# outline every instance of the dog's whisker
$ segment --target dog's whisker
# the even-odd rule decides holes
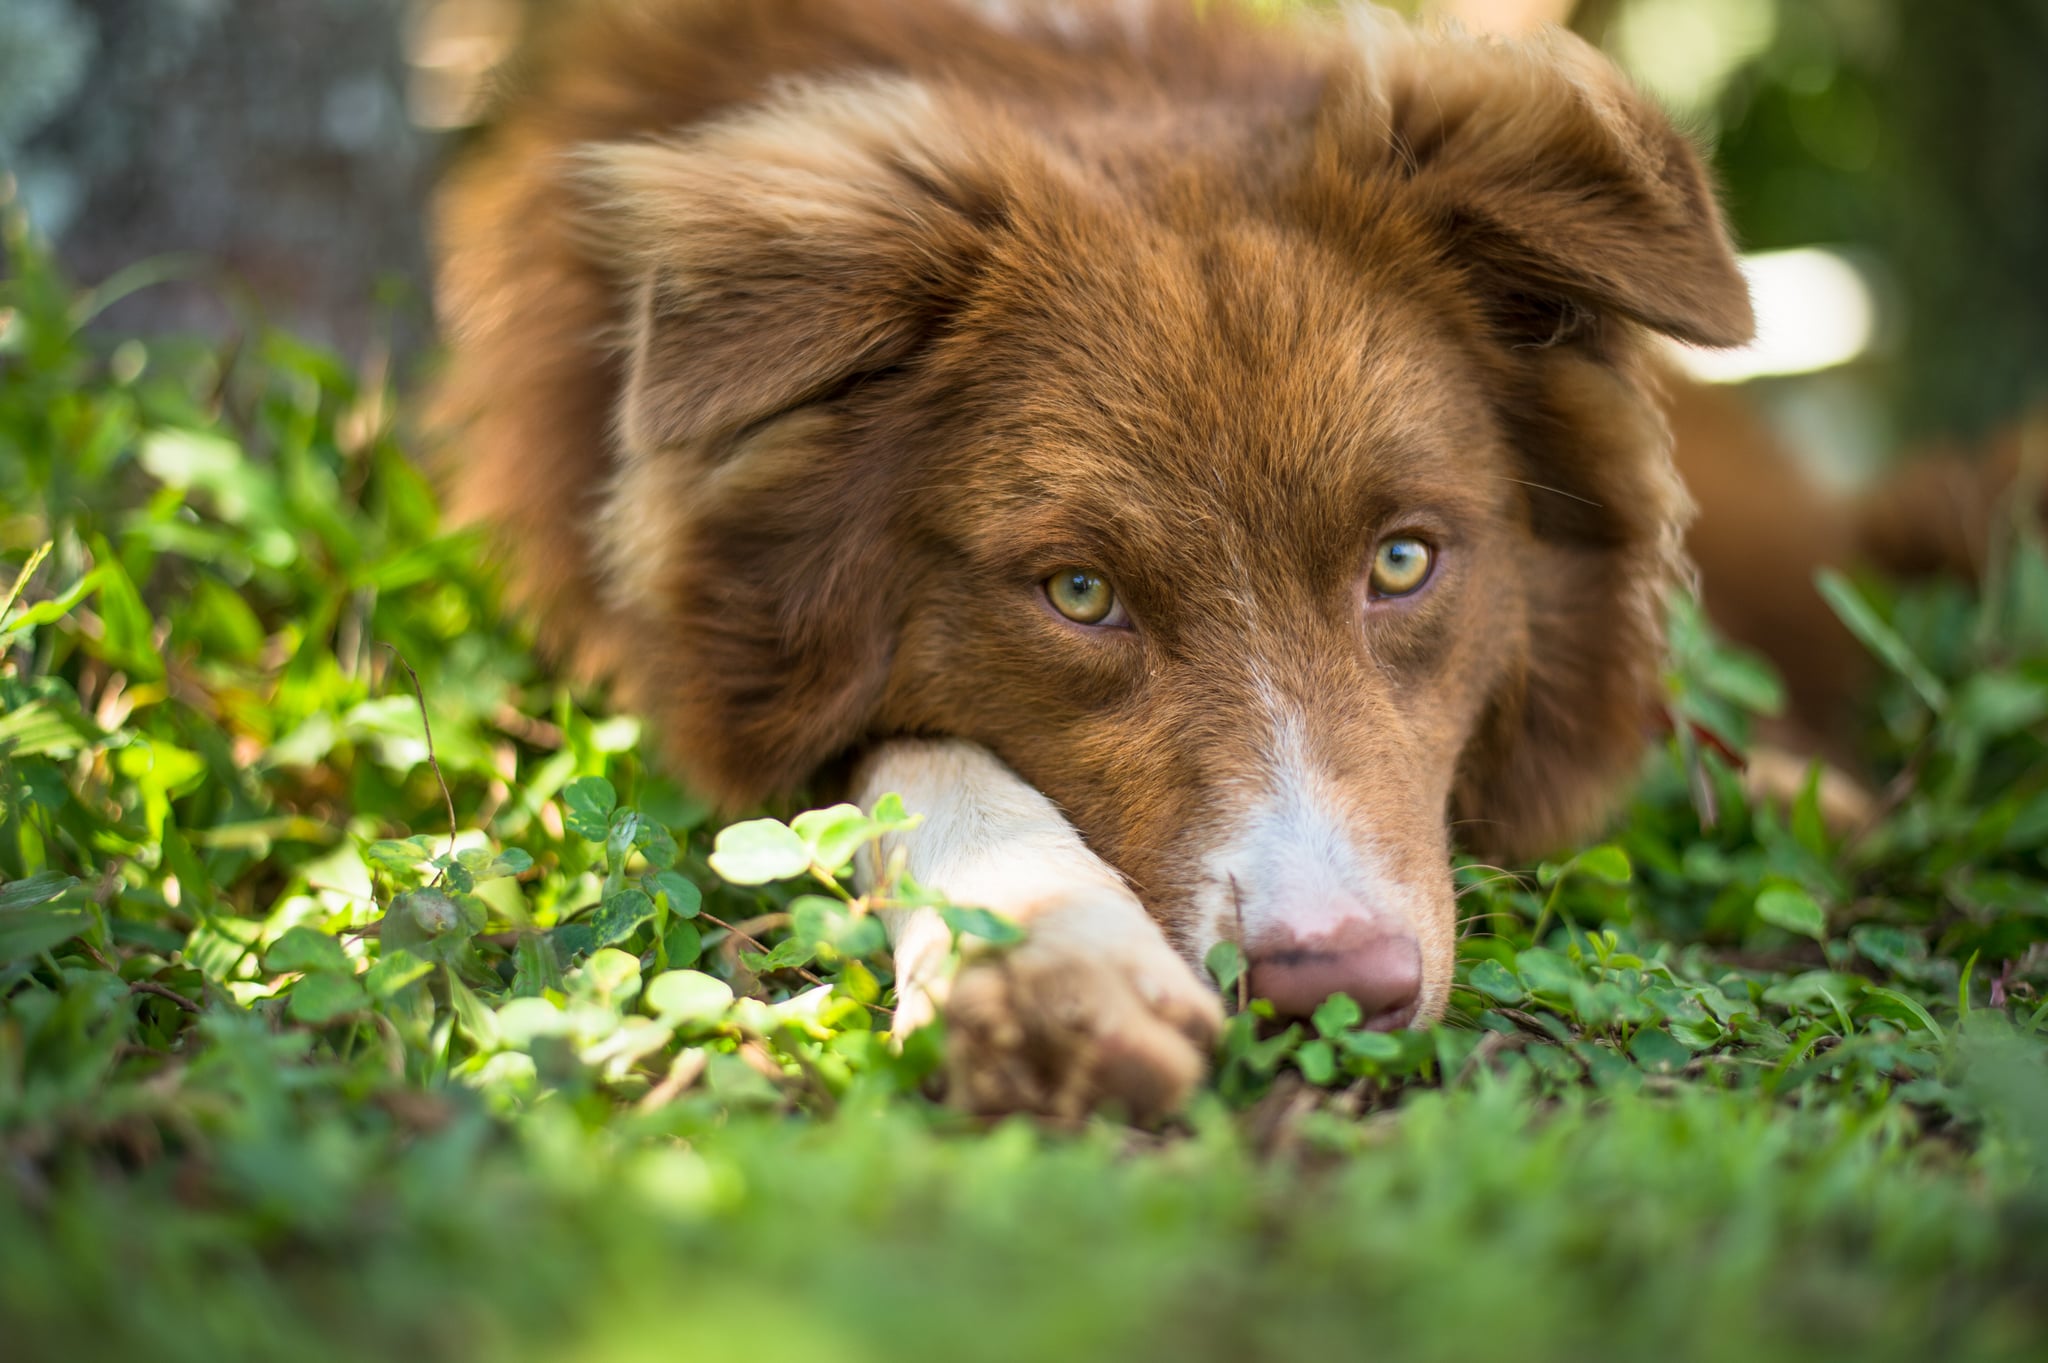
[[[1507,475],[1490,475],[1499,480],[1511,482],[1534,489],[1552,493],[1597,509],[1605,509],[1602,503],[1579,495],[1557,487]]]
[[[1455,897],[1460,898],[1474,891],[1497,883],[1504,879],[1520,885],[1526,885],[1525,875],[1498,866],[1474,862],[1462,869],[1494,873],[1473,884],[1461,886],[1455,891]]]

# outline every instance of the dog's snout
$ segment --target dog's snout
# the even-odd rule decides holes
[[[1388,930],[1368,936],[1349,938],[1347,934],[1305,941],[1286,939],[1258,945],[1248,954],[1251,994],[1270,1000],[1281,1018],[1307,1019],[1331,995],[1346,994],[1358,1004],[1365,1025],[1376,1030],[1392,1030],[1409,1025],[1415,1017],[1422,988],[1422,964],[1419,942],[1406,931]]]

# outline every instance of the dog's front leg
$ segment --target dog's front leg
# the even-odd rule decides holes
[[[874,749],[857,774],[855,798],[865,806],[892,791],[925,820],[915,831],[884,844],[884,858],[901,845],[911,877],[960,904],[991,908],[1023,925],[1028,939],[1008,950],[972,950],[952,980],[942,978],[951,943],[947,926],[929,909],[888,914],[898,979],[898,1031],[907,1030],[942,1009],[948,1022],[948,1073],[953,1099],[976,1112],[1030,1111],[1071,1118],[1093,1109],[1115,1109],[1142,1121],[1177,1109],[1202,1075],[1222,1019],[1218,998],[1175,951],[1115,871],[1094,854],[1052,802],[978,745],[952,740],[897,740]]]

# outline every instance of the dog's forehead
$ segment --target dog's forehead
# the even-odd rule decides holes
[[[1450,499],[1486,501],[1496,439],[1483,393],[1460,349],[1411,292],[1370,284],[1352,260],[1305,235],[1265,222],[1238,222],[1181,231],[1154,221],[1094,225],[1004,262],[963,327],[956,360],[977,392],[978,444],[997,457],[975,460],[974,479],[986,494],[1018,510],[1036,509],[1047,521],[1104,519],[1175,542],[1195,530],[1238,531],[1257,545],[1279,531],[1329,544],[1362,517]]]

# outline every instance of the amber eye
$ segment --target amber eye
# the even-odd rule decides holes
[[[1044,587],[1048,600],[1061,615],[1081,625],[1121,624],[1123,612],[1113,589],[1103,576],[1089,569],[1067,569],[1045,580]]]
[[[1371,594],[1381,598],[1406,596],[1418,590],[1428,579],[1434,562],[1434,551],[1427,543],[1411,536],[1396,536],[1383,541],[1376,550],[1370,577]]]

